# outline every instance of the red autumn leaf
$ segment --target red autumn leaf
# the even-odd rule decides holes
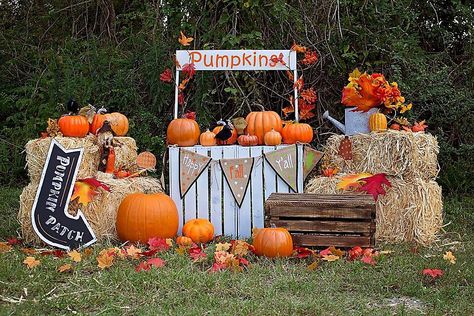
[[[7,243],[12,246],[21,244],[23,242],[15,237],[13,237],[8,239],[7,238]]]
[[[147,260],[147,263],[152,267],[159,268],[164,266],[165,265],[165,261],[163,259],[156,257],[155,258],[151,258]]]
[[[199,259],[207,257],[207,256],[202,249],[198,246],[194,246],[189,249],[189,254],[193,261],[198,261]]]
[[[289,80],[293,82],[294,80],[294,76],[292,72],[288,70],[287,69],[286,74]]]
[[[99,188],[100,187],[109,192],[111,191],[109,187],[103,183],[94,178],[87,178],[79,180],[81,182],[86,183],[91,186],[95,188]]]
[[[364,263],[374,266],[376,263],[374,259],[373,260],[373,256],[370,256],[364,255],[361,260]]]
[[[304,99],[300,98],[299,101],[299,116],[300,120],[306,120],[311,118],[315,116],[316,115],[312,112],[315,108],[315,105],[307,102]]]
[[[356,246],[354,247],[348,251],[349,259],[350,261],[357,259],[362,256],[363,252],[362,248],[358,246]]]
[[[181,91],[178,95],[178,104],[182,106],[185,102],[184,94]]]
[[[158,249],[150,249],[152,250],[145,251],[141,253],[142,256],[147,257],[151,257],[157,253],[158,251]]]
[[[310,89],[305,89],[301,91],[300,95],[302,99],[303,99],[308,103],[312,104],[316,102],[317,100],[317,96],[315,91],[314,88],[308,88]]]
[[[294,84],[293,88],[298,90],[299,91],[301,90],[304,85],[303,75],[302,74],[299,78]]]
[[[155,249],[159,252],[168,250],[170,247],[165,238],[153,237],[151,239],[150,237],[148,241],[149,249],[151,250],[155,250]]]
[[[324,256],[331,255],[332,253],[330,247],[329,247],[325,249],[321,251],[320,251],[319,255],[322,257]]]
[[[185,115],[184,113],[182,117],[185,118],[189,119],[196,120],[196,112],[193,112],[189,111],[185,113]]]
[[[53,250],[42,251],[40,254],[40,255],[45,256],[51,255],[57,258],[63,258],[65,255],[67,253],[62,250],[57,249]]]
[[[316,52],[314,51],[307,51],[305,54],[305,55],[304,59],[300,61],[302,64],[306,65],[310,65],[315,64],[318,60],[318,56]]]
[[[360,180],[365,182],[366,183],[357,190],[360,191],[365,191],[373,196],[374,200],[377,201],[379,194],[384,195],[386,192],[384,188],[383,189],[383,185],[386,185],[387,187],[391,187],[391,184],[384,173],[380,173]]]
[[[242,257],[239,257],[238,259],[240,264],[244,265],[242,266],[247,266],[249,265],[249,261],[246,259]]]
[[[143,261],[139,263],[136,267],[136,269],[135,267],[136,272],[147,271],[151,269],[151,265],[147,262],[145,261]]]
[[[195,70],[195,64],[193,63],[187,63],[183,65],[182,72],[186,75],[187,75],[188,78],[192,78],[194,75],[196,71]]]
[[[444,274],[442,270],[440,269],[431,269],[427,268],[422,271],[423,276],[424,275],[426,275],[432,277],[434,279],[439,277],[443,275]]]
[[[212,266],[210,271],[212,272],[216,272],[224,270],[228,267],[227,266],[225,263],[218,263],[214,262]]]
[[[294,250],[294,257],[300,259],[306,258],[312,256],[314,252],[311,250],[307,248],[303,247],[296,247]]]
[[[359,88],[352,86],[348,87],[344,87],[341,102],[346,106],[353,106],[357,107],[356,111],[361,111],[366,112],[372,108],[380,105],[382,101],[377,93],[378,87],[377,85],[373,84],[373,78],[366,74],[362,74],[357,80],[357,84]]]
[[[160,80],[163,82],[168,83],[172,83],[172,74],[171,69],[167,68],[160,74]]]

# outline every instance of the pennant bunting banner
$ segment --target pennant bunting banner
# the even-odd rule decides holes
[[[303,149],[303,178],[305,181],[307,177],[310,173],[316,166],[319,161],[322,157],[323,156],[323,152],[317,150],[312,148],[309,146],[304,146]]]
[[[271,152],[264,154],[265,158],[270,165],[281,179],[295,192],[298,192],[297,179],[298,168],[297,167],[297,149],[296,145],[292,145],[287,147]]]
[[[221,159],[219,162],[223,173],[227,183],[232,193],[235,200],[239,207],[241,206],[246,194],[247,189],[253,168],[254,164],[254,158],[241,158],[237,159]]]
[[[179,149],[179,178],[180,190],[181,198],[183,198],[190,188],[199,177],[207,168],[212,159],[212,158],[207,156],[201,155],[185,149]]]

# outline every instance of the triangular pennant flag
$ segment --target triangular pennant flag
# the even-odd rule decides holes
[[[190,188],[208,166],[212,158],[195,153],[191,151],[180,148],[179,153],[179,176],[180,194],[182,199]]]
[[[290,146],[268,153],[264,153],[265,158],[270,165],[278,175],[294,192],[298,192],[297,181],[298,168],[297,167],[297,149],[296,145],[290,145]]]
[[[240,158],[238,159],[221,159],[219,162],[227,183],[233,195],[235,200],[239,207],[241,206],[245,196],[254,164],[254,158]]]
[[[317,150],[312,148],[309,146],[304,146],[303,149],[303,176],[304,180],[315,167],[323,155],[323,152]]]

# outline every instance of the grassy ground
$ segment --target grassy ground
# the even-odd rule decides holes
[[[394,250],[393,254],[382,257],[374,267],[358,262],[340,261],[322,264],[316,271],[306,271],[307,263],[297,259],[271,261],[266,259],[255,260],[249,270],[241,273],[225,272],[212,273],[204,272],[187,257],[170,251],[159,256],[166,260],[166,267],[138,273],[134,269],[136,263],[121,260],[108,270],[100,271],[97,267],[95,255],[108,245],[95,245],[94,254],[81,261],[72,273],[60,274],[56,269],[68,259],[56,259],[50,256],[41,258],[41,265],[30,271],[21,263],[27,255],[17,250],[0,255],[0,314],[40,314],[65,313],[124,314],[235,315],[286,315],[290,314],[311,315],[327,314],[336,315],[384,315],[397,314],[474,315],[474,265],[473,198],[446,200],[447,221],[454,222],[445,228],[450,232],[443,236],[444,241],[428,249],[413,250],[413,245],[382,245],[383,250]],[[0,241],[14,235],[18,228],[16,219],[20,189],[0,188]],[[446,274],[434,283],[424,282],[421,274],[422,268],[442,268]],[[456,265],[451,265],[442,259],[442,254],[451,248],[457,258]]]

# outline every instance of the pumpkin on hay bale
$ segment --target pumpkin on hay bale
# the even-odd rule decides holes
[[[389,130],[384,132],[364,134],[358,134],[350,137],[352,144],[352,160],[345,160],[338,154],[340,142],[344,139],[345,135],[333,135],[327,141],[325,148],[325,159],[342,172],[350,174],[354,174],[363,171],[375,174],[380,173],[384,173],[390,176],[395,176],[410,179],[420,178],[426,180],[430,180],[435,179],[439,171],[439,167],[437,157],[439,150],[437,139],[431,134],[420,132],[417,133]]]
[[[84,151],[81,164],[78,172],[77,179],[92,177],[96,175],[100,157],[99,147],[97,143],[97,137],[90,135],[83,138],[59,137],[54,138],[57,141],[66,149],[70,149],[83,147]],[[26,160],[29,174],[31,182],[39,182],[51,142],[53,138],[47,137],[31,140],[25,145],[26,153]],[[115,141],[120,144],[115,149],[115,170],[124,169],[134,171],[137,155],[137,148],[135,140],[129,137],[114,137]]]
[[[99,241],[106,240],[117,240],[117,235],[115,225],[118,209],[120,204],[124,197],[130,194],[140,192],[157,193],[163,191],[160,183],[157,179],[150,177],[135,177],[123,179],[114,179],[112,175],[99,172],[97,175],[97,179],[109,187],[112,192],[108,192],[102,189],[98,189],[99,192],[89,204],[81,209]],[[24,188],[20,198],[20,208],[18,218],[21,225],[22,235],[23,239],[27,242],[32,242],[41,243],[41,241],[34,231],[31,222],[31,210],[37,191],[38,183],[31,183]]]
[[[409,242],[413,241],[423,245],[428,245],[435,241],[440,230],[443,224],[443,216],[442,212],[443,208],[441,187],[433,180],[425,180],[418,178],[410,180],[404,180],[400,178],[387,176],[391,183],[391,187],[386,189],[386,195],[379,195],[376,205],[377,209],[376,217],[376,233],[375,237],[379,241],[394,242]],[[336,176],[330,177],[316,177],[310,180],[305,188],[305,192],[309,193],[328,194],[338,194],[353,193],[355,192],[338,190],[336,186],[345,174],[337,174]]]

